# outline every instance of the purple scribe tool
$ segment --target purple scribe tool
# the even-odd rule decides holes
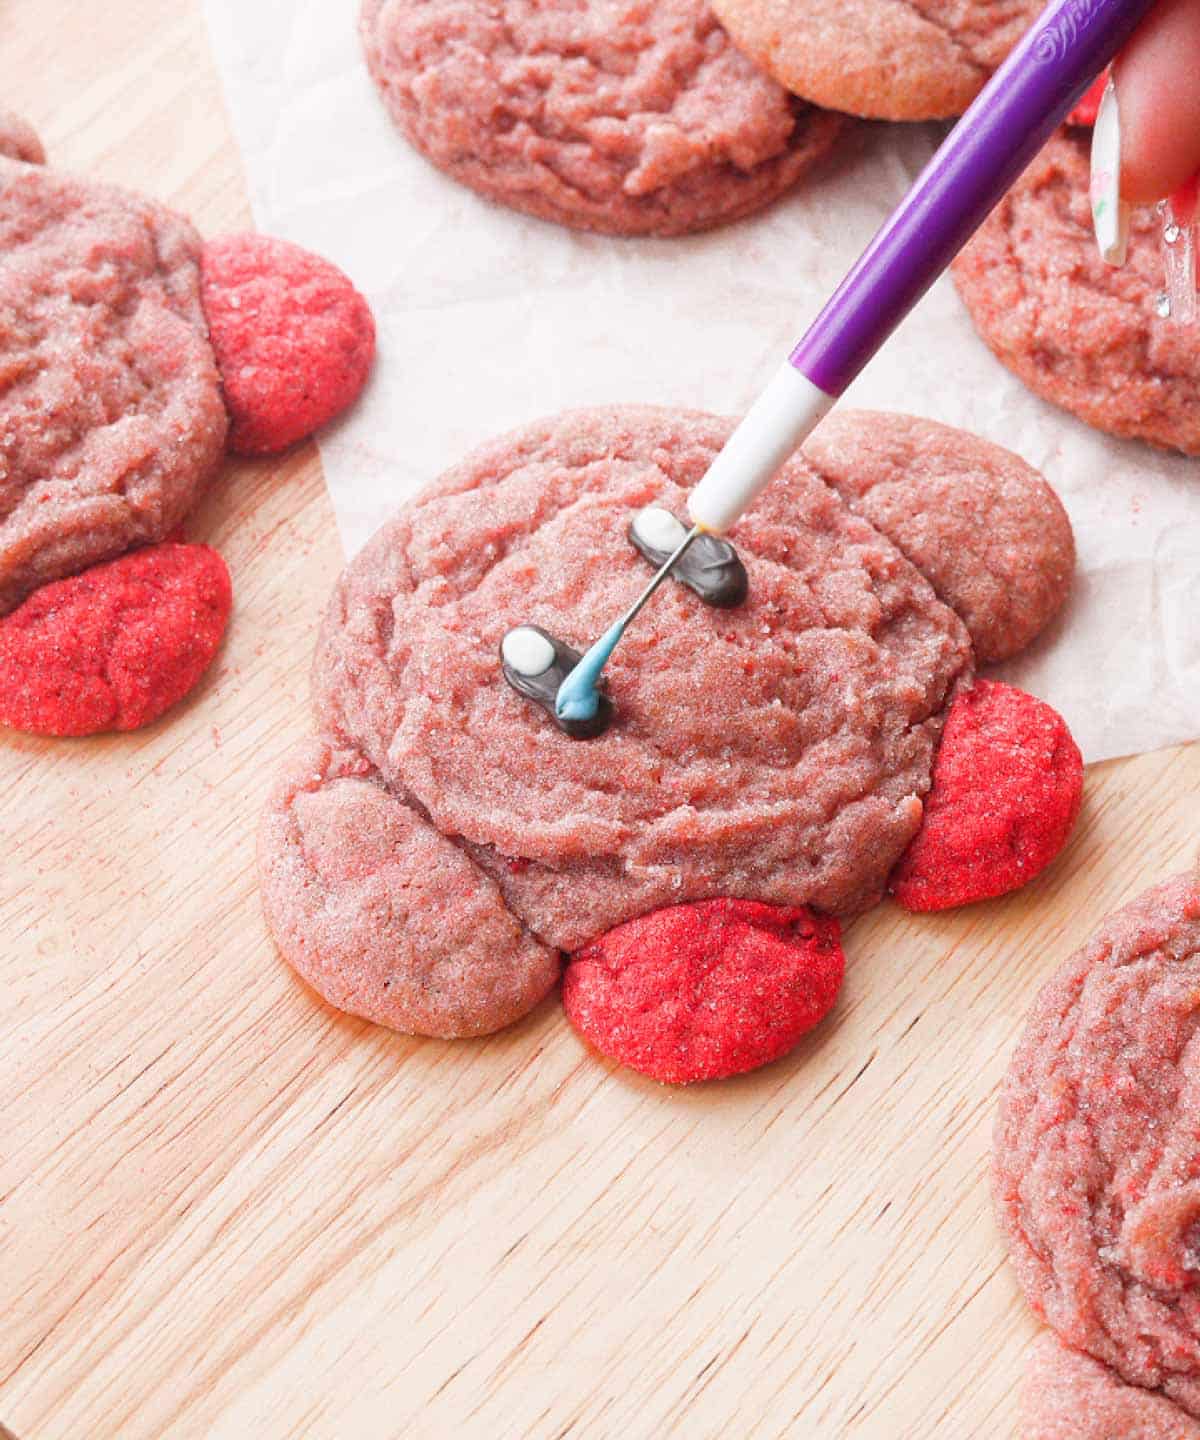
[[[883,226],[732,435],[687,501],[693,530],[627,613],[594,644],[560,687],[555,705],[560,715],[582,716],[598,706],[595,685],[602,667],[624,630],[697,533],[724,533],[753,502],[782,463],[813,429],[946,267],[1131,34],[1154,0],[1052,0],[940,147],[897,210]]]

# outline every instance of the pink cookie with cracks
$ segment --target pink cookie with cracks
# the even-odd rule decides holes
[[[1033,391],[1099,430],[1194,455],[1200,454],[1200,328],[1159,316],[1156,305],[1163,286],[1161,222],[1151,207],[1132,212],[1128,261],[1119,269],[1101,261],[1094,238],[1089,197],[1089,131],[1077,128],[1058,133],[1002,200],[953,264],[954,280],[979,333],[998,358]]]
[[[1162,1392],[1193,1417],[1200,1417],[1200,1043],[1200,874],[1191,871],[1153,889],[1110,917],[1038,995],[1004,1083],[994,1138],[994,1188],[998,1214],[1019,1280],[1033,1308],[1073,1347],[1086,1351],[1131,1384]]]
[[[947,118],[963,112],[1042,10],[1041,0],[714,0],[714,7],[740,48],[787,88],[817,104],[864,117],[905,121]]]

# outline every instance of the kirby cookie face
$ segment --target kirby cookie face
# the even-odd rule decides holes
[[[286,959],[332,1003],[408,1032],[471,1035],[509,1023],[551,989],[565,959],[572,1017],[599,1047],[661,1079],[688,1080],[749,1068],[781,1053],[833,1003],[837,922],[878,902],[938,792],[939,740],[958,700],[975,696],[973,632],[988,654],[1011,653],[1049,620],[1069,587],[1074,552],[1068,521],[1048,485],[1012,454],[939,425],[900,416],[846,414],[816,449],[795,455],[730,537],[743,587],[740,604],[710,603],[691,583],[669,582],[617,650],[606,679],[610,721],[589,739],[569,736],[520,684],[585,648],[651,573],[646,548],[668,543],[686,500],[731,431],[732,422],[698,413],[631,407],[572,412],[493,441],[436,481],[375,536],[340,578],[321,633],[312,675],[317,736],[287,762],[261,827],[260,864],[266,918]],[[659,984],[663,1042],[606,1045],[622,1006]],[[742,1013],[755,992],[763,1043],[698,1043],[693,1029],[706,1015]],[[994,786],[998,730],[1032,698],[1021,696],[993,726],[966,725],[961,744],[978,747],[977,785]],[[1080,765],[1064,751],[1057,818],[1078,808]],[[947,904],[996,893],[1031,876],[971,888],[951,874]],[[967,498],[920,515],[919,496],[956,484]],[[938,843],[914,873],[929,880],[958,861]],[[1009,855],[1012,828],[1038,819],[1009,814],[992,837]],[[374,847],[359,837],[391,825],[405,842]],[[960,765],[950,777],[951,802],[971,808]],[[728,597],[729,555],[714,552],[718,589]],[[454,868],[454,883],[426,883],[441,865]],[[763,1000],[763,974],[773,969],[781,988]],[[904,553],[924,554],[934,583]]]
[[[672,235],[701,230],[760,210],[791,188],[832,146],[845,121],[795,99],[734,47],[704,0],[505,0],[363,0],[359,27],[370,74],[392,119],[412,145],[443,171],[491,200],[559,224],[617,235]]]
[[[35,135],[12,117],[0,116],[0,551],[0,723],[45,734],[78,734],[148,723],[195,681],[214,652],[229,611],[227,574],[219,584],[209,572],[223,563],[204,547],[174,545],[159,558],[121,565],[125,552],[157,547],[174,535],[220,469],[227,446],[262,454],[294,442],[352,401],[364,380],[373,350],[373,327],[366,302],[329,262],[262,236],[234,236],[206,245],[187,219],[130,192],[55,172],[43,165]],[[119,655],[121,672],[155,703],[99,700],[94,692],[102,655]],[[181,595],[204,592],[191,633],[182,621]],[[90,615],[83,633],[68,616]]]
[[[1131,1416],[1130,1423],[1094,1434],[1195,1436],[1200,1415],[1200,1147],[1200,874],[1194,871],[1157,886],[1111,917],[1038,995],[1005,1080],[995,1131],[994,1184],[997,1212],[1021,1286],[1034,1309],[1065,1342],[1097,1362],[1074,1366],[1074,1381],[1093,1390],[1096,1406]],[[1170,1422],[1152,1429],[1144,1416]],[[1137,1399],[1157,1391],[1158,1404]]]

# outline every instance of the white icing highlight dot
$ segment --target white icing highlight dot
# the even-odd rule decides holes
[[[633,529],[638,538],[646,545],[661,551],[674,551],[687,535],[686,528],[675,516],[662,507],[648,506],[639,511],[633,521]]]
[[[515,672],[526,677],[532,677],[543,673],[554,663],[555,651],[550,641],[531,627],[521,626],[509,631],[504,637],[501,649],[504,662]]]

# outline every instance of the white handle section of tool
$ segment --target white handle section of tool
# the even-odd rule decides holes
[[[688,512],[692,522],[710,533],[721,534],[731,527],[763,490],[779,467],[812,431],[836,401],[785,361],[716,457],[706,474],[688,497]]]

